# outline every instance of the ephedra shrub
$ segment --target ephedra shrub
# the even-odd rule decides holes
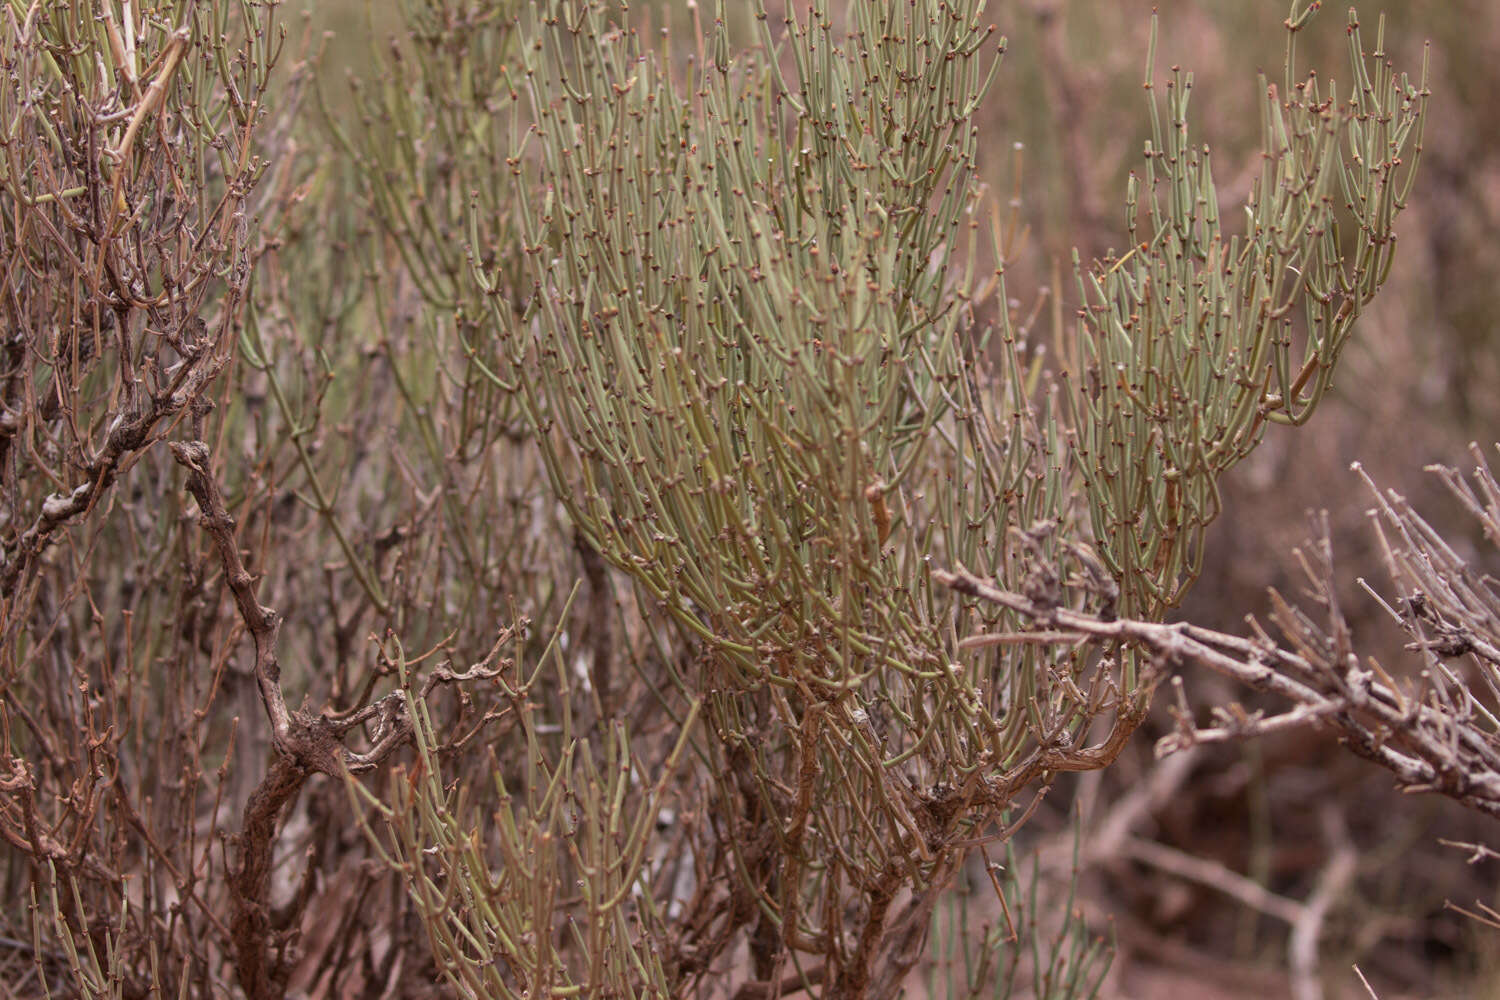
[[[922,953],[933,910],[971,853],[1007,836],[1056,773],[1106,767],[1140,720],[1159,674],[1152,659],[1121,643],[1069,649],[1027,639],[964,645],[971,632],[1017,633],[1021,616],[942,586],[932,568],[960,565],[1020,589],[1037,607],[1159,618],[1195,579],[1220,476],[1254,449],[1268,427],[1310,418],[1357,320],[1390,268],[1394,219],[1411,186],[1424,91],[1363,51],[1357,23],[1349,22],[1351,88],[1337,91],[1297,70],[1294,43],[1311,12],[1293,10],[1284,80],[1263,86],[1264,159],[1238,236],[1223,231],[1207,151],[1188,135],[1189,73],[1157,81],[1144,168],[1127,190],[1128,251],[1079,266],[1077,321],[1055,332],[1051,364],[1011,326],[1003,275],[978,268],[991,217],[973,178],[983,140],[974,123],[1002,49],[971,3],[789,8],[781,21],[756,8],[757,46],[736,45],[722,5],[706,16],[686,66],[607,5],[552,3],[525,14],[506,85],[520,115],[511,162],[532,196],[511,214],[528,269],[516,285],[515,259],[471,229],[470,251],[487,306],[485,376],[514,398],[582,546],[631,582],[632,608],[672,625],[682,654],[637,677],[688,744],[632,748],[630,728],[603,729],[588,743],[549,740],[542,722],[523,723],[531,764],[499,797],[500,824],[476,839],[441,784],[430,730],[421,787],[385,811],[394,845],[460,982],[479,996],[561,988],[649,995],[711,994],[743,941],[745,990],[805,989],[818,996],[893,996]],[[695,820],[666,841],[672,862],[648,862],[664,797]],[[584,699],[609,696],[581,661]],[[522,928],[559,927],[546,946]]]
[[[1394,222],[1412,178],[1424,95],[1349,31],[1351,88],[1331,91],[1295,64],[1307,12],[1293,10],[1284,80],[1263,87],[1264,160],[1238,235],[1223,232],[1206,149],[1188,133],[1190,76],[1147,71],[1153,136],[1127,194],[1126,250],[1077,267],[1078,315],[1046,337],[1012,323],[997,216],[974,180],[1002,45],[975,1],[692,11],[692,28],[667,40],[616,4],[412,1],[378,78],[298,132],[265,109],[295,105],[300,76],[276,85],[274,8],[247,2],[142,11],[130,3],[6,12],[2,240],[9,349],[3,429],[3,831],[8,897],[31,899],[31,982],[87,994],[281,997],[290,989],[407,990],[438,979],[467,996],[895,996],[942,924],[957,993],[1033,975],[1038,993],[1086,993],[1099,965],[1076,927],[1023,963],[995,921],[952,919],[954,884],[991,887],[997,911],[1024,902],[998,851],[1058,773],[1107,767],[1142,718],[1159,675],[1152,658],[1125,644],[963,643],[974,632],[1017,633],[1034,608],[1158,620],[1194,580],[1220,479],[1274,425],[1310,417],[1357,319],[1390,268]],[[1024,593],[1026,609],[999,607],[943,584],[935,569],[959,566]],[[370,847],[406,887],[398,896],[357,858]]]

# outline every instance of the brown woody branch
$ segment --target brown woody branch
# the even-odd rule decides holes
[[[187,488],[200,506],[200,523],[213,541],[240,616],[252,638],[255,651],[254,674],[270,724],[277,757],[246,804],[240,833],[231,838],[238,854],[229,876],[234,906],[230,929],[240,983],[250,1000],[272,1000],[283,995],[293,962],[287,948],[299,912],[273,915],[269,903],[273,851],[279,817],[314,772],[340,779],[345,771],[358,772],[373,769],[411,739],[413,729],[401,692],[394,692],[354,713],[337,718],[288,709],[281,686],[278,644],[283,618],[278,612],[259,603],[253,574],[244,565],[235,537],[236,525],[211,470],[211,452],[206,442],[195,440],[170,444],[175,460],[188,471]],[[494,677],[500,651],[514,632],[505,630],[484,661],[461,673],[446,667],[435,669],[422,688],[424,698],[438,685]],[[373,722],[372,747],[361,754],[347,749],[341,742],[350,729]]]
[[[960,568],[957,572],[934,571],[936,580],[958,591],[1007,608],[1041,625],[1042,631],[973,636],[963,641],[966,648],[1034,639],[1050,643],[1111,639],[1151,651],[1171,665],[1200,665],[1253,688],[1282,696],[1297,706],[1285,714],[1269,717],[1241,713],[1216,730],[1197,730],[1188,719],[1179,717],[1179,731],[1158,741],[1158,754],[1170,753],[1201,742],[1250,737],[1291,725],[1330,726],[1352,750],[1390,770],[1407,792],[1438,791],[1486,814],[1500,817],[1500,772],[1491,740],[1475,725],[1394,688],[1372,670],[1363,668],[1351,650],[1329,658],[1288,650],[1264,639],[1252,640],[1182,623],[1167,624],[1125,619],[1108,621],[1069,609],[1038,606],[1021,594],[1000,589]]]

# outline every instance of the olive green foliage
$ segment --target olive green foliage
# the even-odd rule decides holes
[[[1089,935],[1075,901],[1080,830],[1075,830],[1072,881],[1067,892],[1049,906],[1039,894],[1043,864],[1037,856],[1022,860],[1009,841],[1004,848],[1004,865],[986,858],[982,875],[971,868],[960,877],[935,914],[931,950],[937,954],[927,985],[929,996],[966,998],[1028,996],[1059,999],[1096,996],[1114,953],[1103,938]],[[973,915],[975,896],[992,889],[1004,902],[1000,919],[984,925]]]
[[[624,723],[618,720],[599,736],[598,754],[588,736],[577,737],[568,704],[562,706],[563,749],[557,754],[542,733],[549,725],[525,694],[538,676],[513,685],[502,675],[497,684],[519,721],[514,755],[521,758],[525,784],[513,794],[504,775],[517,766],[491,755],[489,773],[499,805],[486,829],[471,827],[467,788],[444,789],[440,737],[422,700],[416,697],[399,646],[390,653],[406,687],[407,707],[416,719],[416,763],[410,782],[396,781],[388,804],[357,784],[350,785],[372,814],[384,819],[390,835],[365,827],[380,856],[405,876],[443,972],[464,997],[512,997],[617,991],[620,996],[665,997],[676,995],[665,951],[657,946],[670,936],[665,911],[653,902],[649,883],[643,880],[667,787],[694,729],[696,712],[689,713],[655,783],[639,788]],[[554,649],[541,657],[540,672],[559,667],[558,679],[566,686],[566,673]],[[567,927],[560,941],[537,928]],[[440,865],[426,865],[423,853],[439,855]],[[583,919],[566,919],[575,909]]]
[[[995,59],[970,11],[916,14],[856,4],[857,34],[841,52],[822,12],[791,29],[792,79],[750,54],[732,64],[722,20],[706,41],[711,61],[680,82],[635,34],[617,29],[602,7],[555,8],[525,66],[544,200],[525,220],[539,286],[526,323],[497,314],[532,422],[555,431],[543,441],[559,496],[605,558],[627,570],[686,627],[712,643],[734,687],[807,683],[820,699],[852,690],[886,667],[932,670],[944,666],[926,651],[942,619],[910,586],[903,555],[882,550],[903,510],[895,487],[916,461],[961,383],[964,311],[949,282],[962,216],[969,207],[977,137],[969,123]]]
[[[1079,274],[1080,311],[1075,346],[1065,352],[1074,382],[1069,419],[1078,436],[1078,466],[1086,485],[1093,531],[1112,576],[1123,582],[1122,609],[1150,616],[1178,603],[1201,566],[1203,529],[1219,513],[1218,479],[1259,443],[1269,423],[1305,423],[1326,391],[1356,320],[1389,274],[1395,251],[1394,217],[1407,204],[1419,156],[1425,87],[1395,73],[1386,59],[1382,24],[1368,60],[1357,21],[1351,12],[1348,35],[1352,84],[1344,90],[1296,70],[1295,43],[1317,4],[1291,16],[1284,78],[1278,89],[1260,79],[1263,158],[1245,213],[1243,234],[1224,233],[1207,150],[1189,139],[1187,113],[1193,74],[1175,69],[1167,82],[1166,122],[1155,101],[1144,175],[1130,180],[1125,207],[1131,251]]]
[[[275,264],[261,278],[263,293],[247,320],[244,358],[265,380],[255,387],[270,398],[260,431],[279,454],[290,449],[301,499],[316,512],[320,527],[337,540],[337,558],[365,599],[341,625],[344,642],[358,642],[367,619],[394,629],[414,648],[446,642],[455,655],[483,656],[498,622],[510,620],[516,604],[543,621],[556,616],[576,573],[558,516],[538,496],[543,470],[521,427],[513,393],[495,383],[499,343],[478,325],[490,308],[471,271],[475,264],[520,272],[513,218],[520,197],[506,59],[515,44],[517,4],[424,3],[400,4],[401,33],[393,39],[373,25],[367,62],[386,71],[372,79],[355,78],[346,94],[329,79],[319,89],[322,111],[307,126],[330,147],[304,163],[306,206],[289,220]],[[363,683],[351,676],[341,689]]]
[[[524,14],[510,79],[530,120],[509,159],[527,179],[518,224],[531,278],[476,262],[504,363],[481,370],[518,399],[556,494],[589,548],[634,580],[641,603],[661,609],[703,658],[645,681],[681,706],[702,704],[707,729],[698,743],[721,836],[735,841],[726,901],[698,896],[707,924],[684,918],[688,942],[722,947],[738,922],[747,925],[756,979],[777,980],[798,953],[811,957],[793,981],[825,996],[889,995],[919,956],[933,907],[976,838],[989,835],[1025,786],[1057,772],[1106,766],[1139,720],[1155,679],[1134,660],[1020,643],[959,646],[972,630],[1004,624],[931,580],[932,564],[962,564],[1021,586],[1035,602],[1159,616],[1191,583],[1220,475],[1253,448],[1268,421],[1304,421],[1323,392],[1351,323],[1387,272],[1392,220],[1408,186],[1424,91],[1364,55],[1351,25],[1353,101],[1328,99],[1296,73],[1289,41],[1284,91],[1267,94],[1264,174],[1246,210],[1246,235],[1223,236],[1206,153],[1187,139],[1187,75],[1173,78],[1145,171],[1126,199],[1131,253],[1078,269],[1084,304],[1076,330],[1056,331],[1064,380],[1057,383],[1011,328],[1001,277],[976,273],[985,209],[972,177],[980,138],[972,122],[999,60],[977,4],[853,4],[840,16],[816,4],[774,25],[761,8],[755,48],[731,38],[720,6],[687,64],[609,5],[551,3]],[[668,980],[697,982],[704,959],[680,946]],[[496,256],[483,211],[472,214],[471,254]],[[1101,716],[1111,723],[1100,745],[1080,747],[1080,734]],[[516,956],[514,990],[536,983],[539,967]],[[1292,40],[1308,18],[1293,11]]]
[[[887,994],[919,957],[933,903],[965,854],[955,846],[993,822],[1040,767],[1027,742],[1033,724],[1053,738],[1078,726],[1107,699],[1036,699],[1036,673],[988,655],[960,664],[955,645],[965,623],[952,596],[925,579],[924,560],[964,558],[1014,570],[1008,529],[1068,519],[1065,479],[1045,454],[1061,450],[1009,376],[983,405],[971,360],[980,329],[971,304],[980,214],[972,177],[979,138],[971,119],[997,67],[997,47],[973,6],[852,4],[845,38],[820,8],[773,31],[763,14],[760,51],[734,54],[721,11],[702,42],[701,60],[680,77],[652,44],[600,5],[553,5],[531,26],[521,75],[535,125],[521,154],[544,195],[523,219],[535,290],[519,318],[497,294],[493,325],[512,353],[508,379],[517,386],[560,498],[587,539],[710,654],[691,674],[673,678],[682,698],[704,697],[714,801],[727,830],[772,830],[739,850],[735,875],[758,906],[756,978],[773,978],[796,951],[818,956],[829,995]],[[1045,526],[1027,540],[1038,555],[1058,547]],[[1014,500],[1002,493],[1016,479],[1035,484]],[[997,441],[982,429],[987,417],[1009,437]]]

